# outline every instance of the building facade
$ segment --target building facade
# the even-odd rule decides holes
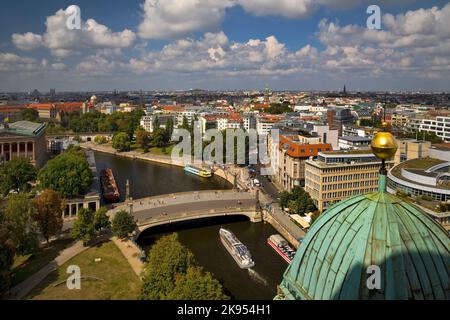
[[[316,160],[312,159],[305,161],[305,189],[310,195],[318,209],[322,212],[327,209],[333,204],[352,196],[376,191],[378,187],[378,179],[381,163],[370,150],[359,150],[355,151],[347,151],[319,152]],[[393,161],[387,162],[388,168],[392,167]]]
[[[408,126],[409,129],[414,130],[431,132],[435,133],[438,137],[442,138],[446,142],[450,142],[450,117],[441,117],[443,116],[432,119],[427,119],[413,118],[409,119]]]
[[[26,158],[30,159],[31,163],[38,168],[42,167],[46,160],[47,156],[47,147],[45,137],[45,124],[41,124],[24,121],[19,121],[0,128],[0,162],[7,162],[16,158]]]
[[[312,157],[316,157],[321,151],[331,151],[332,147],[331,144],[322,143],[321,137],[315,136],[288,135],[280,135],[280,138],[278,150],[278,160],[275,178],[276,182],[281,186],[283,190],[290,191],[296,186],[303,186],[305,181],[305,162]]]

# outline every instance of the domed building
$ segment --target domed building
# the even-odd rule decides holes
[[[279,287],[279,294],[275,299],[327,300],[331,299],[344,300],[371,299],[394,300],[450,299],[450,237],[444,229],[416,206],[386,192],[386,171],[383,164],[380,174],[379,188],[378,192],[353,197],[336,204],[320,216],[314,223],[304,239],[294,259],[286,271]],[[396,148],[395,141],[390,133],[380,131],[372,142],[372,151],[384,162],[394,155]]]

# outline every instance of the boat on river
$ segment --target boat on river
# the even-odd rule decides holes
[[[281,235],[277,234],[273,235],[272,235],[267,239],[267,243],[289,264],[291,263],[295,255],[296,251],[290,247],[288,243]]]
[[[245,269],[251,268],[256,264],[253,260],[250,252],[246,246],[241,242],[237,238],[231,231],[227,229],[221,228],[219,231],[220,238],[222,243],[227,250],[236,262],[240,268]]]
[[[201,177],[208,178],[212,177],[212,173],[211,170],[206,169],[202,168],[198,168],[191,165],[187,165],[184,167],[184,171],[189,173],[194,174]]]
[[[100,177],[102,188],[103,196],[105,201],[109,203],[119,202],[120,198],[120,194],[114,177],[113,172],[110,168],[108,168],[101,171],[101,177]]]

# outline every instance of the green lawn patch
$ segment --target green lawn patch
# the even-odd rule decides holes
[[[53,272],[31,292],[27,299],[48,300],[108,300],[137,299],[139,295],[141,286],[141,282],[134,272],[126,259],[113,242],[107,242],[91,248],[81,253]],[[80,290],[69,290],[66,285],[66,281],[69,275],[66,272],[68,265],[76,265],[80,267],[82,277]],[[102,260],[98,262],[94,260],[99,258]]]
[[[13,275],[11,281],[13,286],[19,284],[30,276],[38,271],[43,267],[56,258],[59,254],[62,251],[73,243],[73,239],[65,239],[63,240],[56,240],[47,245],[39,250],[36,254],[24,256],[17,256],[15,259],[12,271]]]

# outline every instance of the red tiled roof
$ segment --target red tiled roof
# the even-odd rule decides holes
[[[331,144],[303,144],[293,141],[287,136],[280,135],[280,139],[279,148],[281,151],[287,144],[286,154],[292,157],[297,158],[308,158],[312,156],[316,157],[320,151],[332,151],[333,149]]]

